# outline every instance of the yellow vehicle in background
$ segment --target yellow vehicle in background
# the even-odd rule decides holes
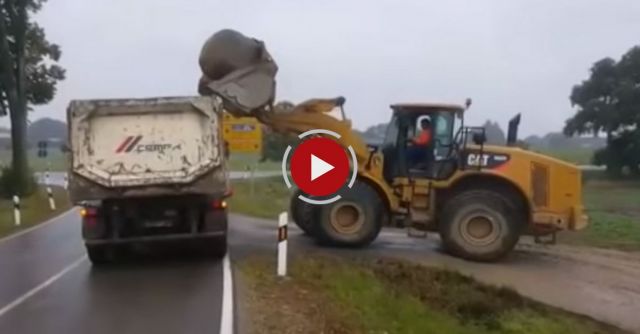
[[[367,145],[354,130],[343,109],[345,98],[313,99],[298,105],[288,112],[275,112],[272,106],[275,94],[275,77],[277,66],[264,47],[263,43],[231,30],[224,30],[210,37],[201,52],[200,65],[203,72],[199,87],[200,94],[217,96],[223,100],[226,110],[237,116],[253,117],[276,132],[299,134],[315,129],[325,129],[338,134],[340,138],[336,140],[344,147],[352,147],[357,161],[357,178],[353,187],[339,191],[340,199],[329,204],[313,205],[298,199],[297,194],[292,197],[291,210],[294,221],[320,244],[347,247],[363,247],[375,240],[383,225],[399,225],[407,228],[411,236],[426,236],[428,230],[439,233],[445,250],[462,258],[478,261],[495,261],[509,253],[522,235],[547,236],[563,230],[580,230],[588,224],[583,211],[581,192],[581,172],[577,166],[515,146],[519,116],[511,121],[506,146],[485,146],[486,138],[483,127],[469,127],[464,124],[464,115],[470,104],[469,99],[465,106],[433,103],[391,105],[392,117],[384,144],[376,146]],[[433,124],[433,143],[428,151],[431,157],[420,166],[409,165],[407,155],[411,140],[425,117]],[[329,114],[337,108],[341,110],[339,118]]]

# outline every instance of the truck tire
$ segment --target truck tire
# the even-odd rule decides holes
[[[505,197],[493,191],[479,190],[469,190],[460,193],[451,198],[444,206],[439,224],[439,230],[444,250],[455,256],[474,261],[485,262],[497,261],[507,255],[516,245],[525,225],[525,219]]]
[[[313,228],[312,230],[313,216],[313,205],[305,202],[299,199],[298,196],[301,192],[300,190],[296,190],[292,196],[290,202],[290,207],[289,209],[291,217],[294,223],[302,230],[305,235],[312,236]]]
[[[319,244],[324,245],[342,247],[363,247],[368,245],[376,239],[381,229],[385,215],[383,202],[377,192],[369,185],[361,181],[356,181],[353,188],[340,191],[340,199],[332,203],[319,206],[313,210],[316,224],[313,224],[313,234]]]
[[[207,258],[216,259],[220,259],[224,257],[227,253],[228,244],[227,243],[227,235],[219,237],[209,238],[201,241],[201,245],[200,243],[202,254]]]
[[[97,266],[104,265],[109,263],[114,262],[115,258],[114,248],[106,245],[86,245],[87,255],[92,264]]]

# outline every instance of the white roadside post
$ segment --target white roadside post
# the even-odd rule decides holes
[[[255,188],[255,167],[251,167],[250,170],[250,181],[249,179],[250,185],[250,196],[252,197],[254,196]]]
[[[48,186],[50,185],[50,166],[48,163],[45,171],[44,180],[45,185]]]
[[[55,201],[54,199],[52,190],[50,186],[47,186],[46,189],[49,202],[50,209],[53,211],[57,210],[56,209]]]
[[[64,181],[63,185],[65,190],[68,189],[68,177],[65,173],[64,177]]]
[[[288,212],[283,212],[279,214],[278,231],[278,244],[277,267],[277,276],[281,277],[285,277],[287,273],[287,234]]]
[[[20,226],[21,224],[20,202],[20,200],[18,196],[14,195],[13,197],[14,215],[14,220],[15,226]]]

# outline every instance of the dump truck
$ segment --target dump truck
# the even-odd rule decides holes
[[[445,103],[397,103],[390,106],[392,116],[384,143],[369,146],[353,128],[343,109],[344,97],[310,99],[285,112],[279,112],[273,107],[278,67],[262,41],[248,37],[237,31],[226,29],[215,33],[205,42],[200,54],[199,63],[202,74],[197,86],[200,95],[220,97],[229,112],[239,117],[254,117],[276,132],[300,135],[313,131],[318,136],[331,138],[353,153],[352,169],[356,176],[352,186],[343,188],[331,198],[322,198],[297,191],[291,196],[291,211],[294,221],[309,235],[323,245],[346,247],[365,247],[376,239],[382,227],[388,225],[404,227],[411,237],[426,237],[430,231],[438,234],[446,251],[456,256],[474,261],[497,261],[507,255],[523,235],[533,235],[538,242],[553,243],[557,232],[582,230],[588,223],[581,197],[581,170],[575,165],[517,147],[517,128],[520,121],[519,115],[510,121],[508,141],[502,146],[486,145],[485,128],[465,125],[465,116],[471,103],[469,98],[464,105]],[[424,119],[431,121],[433,140],[423,148],[424,161],[410,161],[408,152],[421,148],[412,145],[412,138],[421,130]]]
[[[68,189],[71,202],[81,208],[82,234],[89,258],[95,265],[111,262],[130,248],[151,244],[184,245],[207,256],[223,257],[227,248],[227,215],[226,200],[231,194],[229,177],[221,132],[222,104],[218,97],[164,97],[137,99],[71,100],[67,110],[69,137],[69,152]]]

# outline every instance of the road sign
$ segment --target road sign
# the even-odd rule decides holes
[[[37,143],[38,149],[38,151],[37,156],[41,158],[47,157],[48,154],[47,149],[48,144],[47,141],[40,141]]]
[[[262,130],[261,125],[254,117],[234,117],[226,113],[223,116],[222,126],[223,132],[223,138],[229,145],[229,149],[231,153],[258,153],[262,151]]]

